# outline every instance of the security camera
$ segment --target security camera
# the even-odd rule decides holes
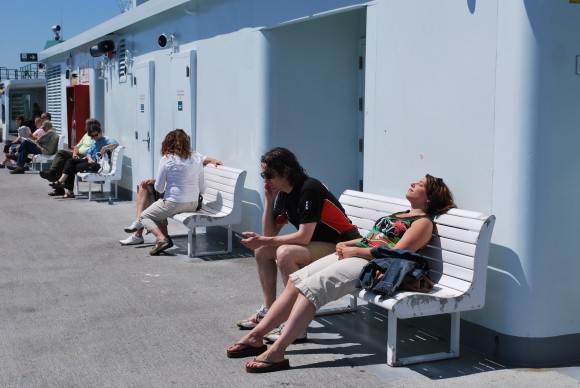
[[[158,44],[160,48],[165,48],[167,45],[168,41],[168,37],[163,33],[158,37]]]
[[[56,26],[52,26],[52,28],[51,28],[55,35],[54,39],[55,41],[59,41],[60,40],[60,36],[59,33],[61,29],[60,25],[54,25]]]

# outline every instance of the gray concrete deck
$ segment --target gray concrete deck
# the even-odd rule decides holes
[[[50,187],[36,174],[10,175],[7,170],[0,170],[0,213],[2,217],[0,240],[0,387],[103,387],[278,386],[370,387],[388,385],[403,387],[462,387],[469,386],[514,387],[580,387],[580,366],[536,370],[513,368],[463,348],[459,359],[395,368],[386,367],[386,317],[384,311],[363,304],[356,313],[318,317],[309,328],[309,343],[290,347],[288,354],[292,367],[287,371],[263,375],[249,375],[244,370],[245,359],[226,359],[225,348],[239,339],[241,333],[234,324],[236,320],[248,316],[260,303],[260,292],[252,254],[237,244],[233,255],[192,259],[186,256],[186,237],[175,238],[178,244],[165,255],[151,258],[148,253],[150,244],[123,248],[117,241],[125,236],[122,229],[134,218],[134,204],[129,202],[89,202],[85,199],[60,200],[47,196]],[[435,348],[448,346],[445,341],[402,323],[400,348],[404,352],[424,346]],[[217,244],[225,238],[223,229],[215,228],[198,237],[200,244]],[[172,233],[184,235],[184,229],[172,224]]]

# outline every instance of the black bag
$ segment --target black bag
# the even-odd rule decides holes
[[[83,172],[94,173],[99,173],[101,166],[99,163],[90,163],[83,171]]]

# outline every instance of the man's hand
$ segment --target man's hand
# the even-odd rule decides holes
[[[272,204],[278,192],[271,189],[269,185],[268,185],[265,181],[264,186],[265,199],[271,202]]]
[[[254,250],[262,246],[267,238],[257,233],[253,232],[243,232],[242,235],[247,238],[240,240],[241,242],[246,248]]]
[[[146,188],[144,187],[150,184],[154,184],[156,180],[154,179],[147,179],[149,180],[144,180],[140,182],[139,187],[141,189]]]

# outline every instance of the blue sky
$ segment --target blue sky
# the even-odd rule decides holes
[[[0,0],[0,26],[2,33],[2,41],[0,45],[0,67],[6,67],[12,69],[17,69],[29,63],[20,62],[20,53],[37,53],[43,50],[47,40],[53,39],[54,35],[51,29],[53,25],[61,25],[61,32],[64,39],[71,38],[121,13],[117,0]]]

